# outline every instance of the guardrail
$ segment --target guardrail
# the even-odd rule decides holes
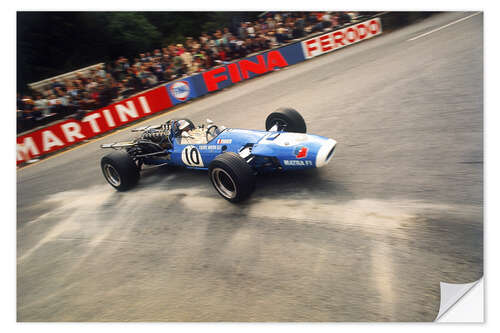
[[[87,75],[90,70],[99,68],[100,66],[104,66],[104,63],[99,63],[94,65],[93,65],[83,68],[70,72],[59,75],[42,80],[36,82],[30,83],[28,85],[31,89],[36,90],[49,84],[54,80],[58,80],[62,79],[75,77],[77,73],[82,73],[83,75]]]
[[[179,104],[231,86],[240,82],[313,58],[374,37],[382,33],[382,22],[379,16],[365,21],[351,24],[343,28],[313,35],[292,43],[227,63],[204,72],[173,81],[102,108],[88,113],[81,121],[70,119],[17,137],[17,164],[26,162],[34,158],[49,154],[114,129],[128,123]]]

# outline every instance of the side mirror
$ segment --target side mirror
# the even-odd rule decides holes
[[[190,137],[188,133],[183,131],[182,133],[181,131],[181,136],[184,138],[189,138]]]

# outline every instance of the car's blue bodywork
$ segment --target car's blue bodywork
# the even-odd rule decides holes
[[[298,133],[292,133],[281,131],[269,131],[238,129],[223,129],[218,135],[205,143],[189,142],[191,140],[177,136],[172,132],[170,139],[173,146],[165,151],[166,159],[156,157],[144,158],[144,163],[152,165],[165,164],[184,167],[192,169],[207,169],[211,161],[217,156],[225,152],[233,152],[239,154],[246,159],[253,169],[259,172],[265,172],[279,170],[293,170],[320,167],[328,163],[333,156],[336,144],[334,140],[321,136]]]

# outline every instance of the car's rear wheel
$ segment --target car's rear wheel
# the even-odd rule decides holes
[[[140,174],[138,166],[126,152],[120,151],[116,151],[104,156],[101,160],[101,168],[104,176],[110,185],[119,191],[125,191],[136,185],[140,178]]]
[[[208,170],[211,183],[220,195],[225,199],[231,202],[239,202],[247,198],[252,193],[255,188],[255,175],[254,171],[242,157],[235,153],[231,152],[227,152],[219,155],[210,163]]]
[[[301,133],[306,133],[306,124],[303,118],[297,110],[290,108],[279,108],[274,112],[269,115],[266,119],[266,131],[269,131],[272,127],[276,125],[278,131],[292,132]]]

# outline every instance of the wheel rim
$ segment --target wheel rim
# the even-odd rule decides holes
[[[288,123],[282,119],[278,118],[272,118],[271,122],[272,126],[277,125],[278,131],[283,131],[288,125]]]
[[[224,170],[220,168],[214,168],[211,173],[212,181],[214,185],[220,194],[229,199],[235,198],[237,194],[236,185],[234,181],[230,175]]]
[[[103,169],[105,177],[110,184],[114,186],[119,186],[121,183],[121,179],[119,174],[115,168],[110,164],[105,164]]]

